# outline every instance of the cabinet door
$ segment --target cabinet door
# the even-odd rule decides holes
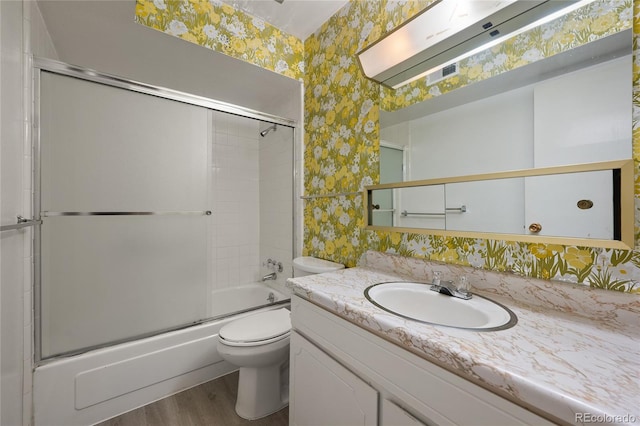
[[[290,392],[290,425],[336,425],[354,426],[359,425],[377,425],[377,410],[378,396],[377,392],[361,379],[334,360],[296,332],[291,333],[291,369]]]
[[[381,417],[380,426],[426,426],[426,424],[417,419],[406,411],[390,401],[386,399],[383,399],[381,405]]]

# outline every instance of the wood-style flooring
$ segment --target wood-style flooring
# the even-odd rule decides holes
[[[288,426],[288,406],[281,410],[267,417],[252,421],[244,420],[236,414],[234,409],[237,392],[238,372],[236,372],[179,393],[98,424],[98,426],[232,426],[241,425],[264,426]]]

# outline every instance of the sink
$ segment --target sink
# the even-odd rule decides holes
[[[365,289],[365,297],[374,305],[386,311],[404,318],[437,325],[481,331],[494,331],[506,329],[514,326],[517,322],[517,316],[506,307],[485,297],[474,294],[471,299],[465,300],[430,290],[431,284],[412,282],[386,282],[372,285]]]

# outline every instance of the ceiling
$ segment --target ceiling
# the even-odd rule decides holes
[[[226,3],[253,16],[259,17],[279,29],[295,36],[303,41],[316,30],[340,9],[350,0],[284,0],[282,4],[274,0],[221,0]]]

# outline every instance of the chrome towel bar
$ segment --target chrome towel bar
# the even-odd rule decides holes
[[[423,216],[444,216],[447,214],[445,213],[439,213],[419,212],[409,212],[405,210],[401,212],[401,216],[405,217],[410,215]]]
[[[409,212],[405,210],[401,212],[401,216],[405,217],[409,215],[432,216],[445,216],[447,211],[448,212],[457,212],[464,213],[468,210],[467,209],[466,205],[462,205],[461,207],[455,208],[445,208],[445,212],[441,213],[437,213],[417,212]]]

